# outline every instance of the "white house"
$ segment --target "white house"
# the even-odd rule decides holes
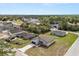
[[[65,36],[67,33],[68,35],[68,33],[62,30],[52,29],[51,30],[52,34],[59,36]]]
[[[31,23],[39,25],[40,23],[39,19],[33,18],[24,18],[23,16],[23,21],[28,22],[26,23]]]

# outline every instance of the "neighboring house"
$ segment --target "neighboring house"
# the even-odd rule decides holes
[[[60,28],[60,24],[59,23],[61,22],[57,21],[53,21],[51,24],[51,28],[54,28],[59,29]]]
[[[32,39],[32,43],[39,46],[44,46],[48,47],[54,43],[55,42],[54,39],[56,38],[52,37],[54,38],[46,36],[43,35]]]
[[[11,28],[12,26],[13,28],[13,24],[11,22],[1,21],[0,22],[0,31],[3,31]]]
[[[23,16],[23,21],[29,23],[31,23],[39,25],[40,23],[39,19],[33,18],[24,18]]]
[[[31,33],[26,33],[25,31],[23,32],[22,28],[20,26],[16,26],[11,22],[4,21],[0,21],[0,32],[7,31],[8,34],[9,32],[10,36],[9,38],[12,39],[16,37],[22,37],[20,38],[30,39],[36,36],[35,34]],[[8,37],[8,36],[7,35],[7,37]]]
[[[16,38],[17,37],[28,39],[31,39],[35,37],[36,35],[32,33],[28,33],[22,32],[24,33],[20,33],[16,34]]]
[[[25,22],[29,22],[29,18],[22,17],[24,18],[21,19]]]
[[[52,34],[59,36],[65,36],[67,33],[65,31],[53,29],[51,30]]]
[[[12,22],[2,21],[0,21],[0,30],[1,32],[7,30],[11,32],[12,34],[15,33],[22,31],[22,30],[19,26],[15,26]]]
[[[17,33],[22,31],[21,27],[17,27],[19,26],[16,27],[12,27],[10,30],[11,33],[14,34],[12,33]]]
[[[61,27],[60,25],[60,21],[53,21],[51,25],[51,29],[50,29],[52,33],[53,34],[59,36],[65,36],[66,34],[66,32],[61,30],[57,30]]]

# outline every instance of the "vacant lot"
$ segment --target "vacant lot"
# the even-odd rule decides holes
[[[31,55],[34,56],[60,56],[64,55],[69,48],[77,38],[77,35],[70,33],[68,34],[64,37],[59,37],[56,39],[55,40],[56,42],[48,48],[42,47],[35,47],[30,49],[25,52],[27,54],[31,56]],[[55,36],[50,34],[51,33],[47,33],[44,35]]]

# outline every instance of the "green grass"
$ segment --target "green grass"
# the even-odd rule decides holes
[[[21,48],[31,43],[31,40],[28,39],[18,38],[17,39],[11,42],[10,41],[10,45],[14,48]],[[19,44],[16,44],[17,43]]]
[[[71,44],[74,44],[72,43],[76,40],[77,36],[77,35],[70,33],[66,36],[64,37],[60,37],[57,39],[64,42],[62,43],[68,43],[68,44],[70,48]]]
[[[32,48],[26,51],[25,53],[29,55],[38,56],[55,56],[59,55],[60,56],[64,55],[69,48],[74,42],[77,38],[78,36],[74,34],[71,33],[67,34],[67,35],[63,37],[59,37],[56,39],[55,40],[56,42],[48,48],[40,47],[38,47]],[[46,33],[45,35],[53,36],[55,35],[50,35],[50,33]],[[57,36],[56,35],[56,37],[57,37]]]

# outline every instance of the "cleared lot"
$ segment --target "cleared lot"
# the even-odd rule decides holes
[[[74,34],[70,33],[68,34],[64,37],[59,37],[56,39],[55,40],[56,42],[48,48],[42,47],[37,47],[31,48],[25,52],[27,55],[34,56],[59,56],[57,55],[61,56],[64,55],[69,48],[77,38],[78,36]],[[44,35],[55,36],[50,34],[51,33],[47,33]]]

